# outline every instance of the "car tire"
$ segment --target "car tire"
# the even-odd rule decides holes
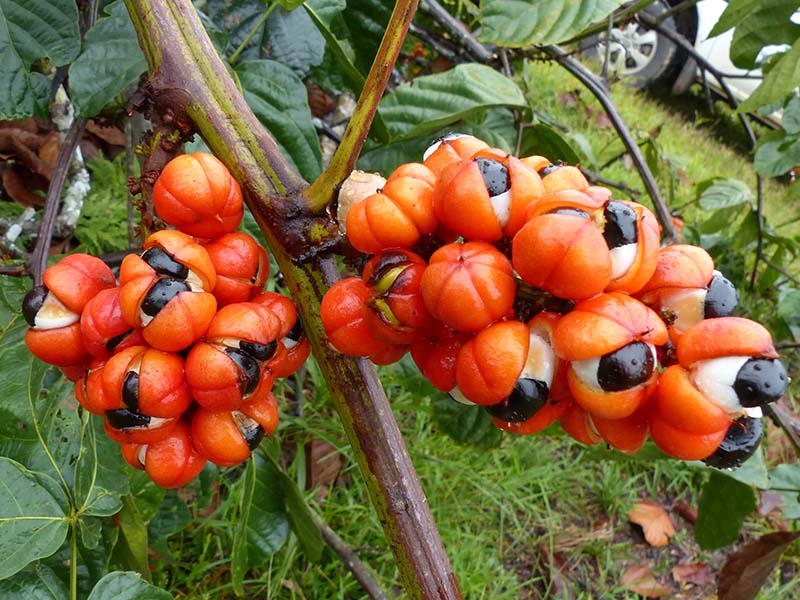
[[[686,52],[666,37],[640,23],[635,17],[616,25],[611,30],[583,39],[580,44],[581,56],[590,59],[592,63],[601,65],[605,58],[606,48],[606,40],[612,39],[609,57],[609,77],[618,77],[627,85],[637,88],[657,87],[671,84],[686,58]],[[693,39],[693,33],[687,30],[685,20],[676,15],[672,15],[663,20],[663,26],[683,34],[688,38]],[[671,8],[665,0],[660,0],[646,7],[643,11],[657,19]]]

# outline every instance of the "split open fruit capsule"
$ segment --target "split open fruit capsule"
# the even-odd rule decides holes
[[[561,318],[554,330],[553,343],[556,353],[569,363],[567,377],[570,391],[577,402],[591,415],[606,419],[620,419],[632,415],[647,398],[657,377],[655,346],[664,344],[667,340],[666,327],[655,312],[630,296],[616,292],[600,295],[578,303],[573,311]]]
[[[271,311],[256,303],[237,303],[224,306],[214,318],[203,341],[196,343],[189,352],[186,361],[186,378],[193,397],[200,405],[212,410],[234,410],[239,408],[242,402],[261,389],[271,389],[274,378],[267,364],[274,357],[279,345],[277,338],[280,328],[279,320]]]
[[[548,159],[542,156],[536,155],[521,158],[521,160],[524,164],[535,171],[540,175],[544,189],[547,193],[565,189],[576,190],[584,190],[590,186],[580,169],[574,166],[563,164],[554,164]]]
[[[246,460],[264,437],[272,432],[277,427],[278,419],[277,402],[272,394],[268,393],[255,400],[242,404],[241,410],[227,411],[213,411],[202,407],[197,410],[192,418],[191,429],[192,440],[195,448],[200,455],[220,466],[234,466]]]
[[[490,147],[485,142],[471,135],[456,133],[450,133],[436,140],[425,151],[423,157],[423,164],[427,167],[438,177],[450,165],[459,163],[472,157],[476,152]]]
[[[738,294],[734,285],[718,271],[714,270],[713,260],[704,249],[693,245],[677,244],[660,249],[655,272],[646,284],[636,295],[640,300],[658,312],[668,326],[670,337],[673,343],[677,344],[685,331],[694,324],[704,319],[730,316],[738,303]]]
[[[49,364],[61,366],[69,366],[81,363],[87,358],[88,353],[84,345],[79,323],[81,313],[88,302],[101,291],[115,286],[115,278],[109,267],[98,258],[85,254],[74,254],[64,258],[44,271],[42,285],[34,287],[23,299],[23,316],[31,327],[26,333],[25,340],[30,351],[41,360]]]
[[[433,194],[433,207],[440,222],[448,229],[462,236],[468,241],[494,242],[504,237],[513,237],[524,223],[526,210],[529,204],[538,200],[544,192],[539,176],[516,158],[500,150],[494,149],[479,150],[470,160],[452,165],[443,172]]]
[[[108,289],[102,290],[86,304],[80,319],[80,327],[84,345],[89,353],[94,357],[104,359],[116,352],[132,346],[145,344],[140,331],[133,328],[123,317],[119,298],[121,289],[116,287]]]
[[[276,378],[288,376],[295,372],[306,360],[310,353],[310,344],[294,304],[290,298],[276,292],[265,292],[254,297],[251,301],[268,309],[277,317],[280,327],[278,335],[279,341],[279,348],[273,358],[268,361],[267,365]]]
[[[213,265],[206,249],[181,232],[170,230],[162,230],[150,236],[144,245],[145,251],[141,256],[129,255],[123,260],[120,271],[120,303],[123,316],[130,325],[143,329],[143,336],[146,342],[159,349],[170,352],[176,352],[187,348],[204,334],[216,312],[217,303],[211,291],[216,283],[216,275]]]

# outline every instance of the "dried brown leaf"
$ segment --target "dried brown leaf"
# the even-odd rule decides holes
[[[125,139],[124,132],[115,126],[104,126],[99,124],[93,120],[89,120],[86,126],[86,130],[112,146],[125,146]]]
[[[712,574],[709,566],[705,563],[696,562],[694,563],[681,563],[672,568],[672,576],[677,583],[691,583],[698,586],[702,586],[708,584],[712,579]]]
[[[14,202],[26,207],[32,206],[39,207],[44,205],[45,200],[43,196],[34,193],[34,190],[42,190],[47,188],[47,182],[43,177],[30,173],[25,167],[14,166],[3,169],[2,176],[2,185],[5,192]]]
[[[780,506],[784,500],[782,496],[777,492],[770,490],[765,490],[760,492],[760,499],[758,509],[759,514],[763,516],[767,516]]]
[[[718,590],[718,600],[753,600],[769,576],[778,563],[782,553],[800,536],[800,532],[773,532],[744,545],[728,559],[720,575]]]
[[[61,146],[61,142],[60,137],[57,132],[53,131],[48,134],[44,142],[40,147],[38,151],[38,155],[41,160],[48,165],[51,169],[55,167]]]
[[[576,91],[571,91],[569,92],[565,92],[558,95],[558,99],[559,103],[562,107],[569,108],[576,108],[579,104],[579,93]]]
[[[631,565],[627,567],[620,580],[620,584],[632,591],[648,598],[656,598],[672,595],[672,590],[658,582],[650,570],[649,566],[642,564],[637,565]]]
[[[671,518],[664,508],[654,502],[642,501],[635,504],[633,508],[628,512],[628,517],[631,522],[642,526],[646,541],[652,546],[664,546],[669,543],[669,539],[675,532]]]

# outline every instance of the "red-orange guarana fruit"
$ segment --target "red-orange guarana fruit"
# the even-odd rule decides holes
[[[386,350],[387,343],[375,337],[367,325],[364,315],[364,302],[374,293],[359,277],[352,277],[337,282],[324,295],[321,305],[321,317],[329,344],[341,353],[353,356],[369,357]]]
[[[432,204],[433,189],[437,178],[428,168],[419,163],[408,163],[399,167],[390,176],[380,191],[365,198],[353,206],[347,214],[346,229],[348,238],[352,246],[363,253],[372,254],[388,248],[399,247],[410,247],[423,235],[433,232],[437,225]]]
[[[492,322],[510,314],[516,291],[511,263],[506,257],[491,245],[482,242],[451,243],[440,248],[431,256],[428,267],[422,276],[421,289],[425,305],[431,315],[453,329],[459,331],[478,332]]]
[[[492,242],[507,237],[513,237],[524,223],[527,206],[541,198],[544,191],[539,176],[516,158],[499,149],[485,149],[479,151],[469,160],[451,165],[442,172],[433,194],[433,207],[440,222],[448,229],[462,236],[468,241],[479,241]]]
[[[499,404],[486,408],[492,414],[494,424],[500,428],[520,435],[536,433],[549,426],[563,414],[571,398],[569,392],[566,379],[566,364],[557,357],[552,348],[552,336],[553,330],[561,315],[545,311],[540,313],[528,322],[529,336],[529,346],[525,364],[511,394]]]
[[[562,164],[552,164],[549,159],[542,156],[535,155],[521,158],[521,162],[538,173],[541,178],[545,192],[553,192],[566,189],[578,190],[582,191],[590,187],[588,182],[578,167]]]
[[[264,247],[248,234],[243,232],[234,232],[218,237],[205,245],[217,276],[213,291],[219,307],[238,302],[245,302],[262,292],[265,283],[269,274],[270,266],[267,252]]]
[[[184,374],[184,360],[180,355],[161,351],[147,346],[136,346],[121,351],[109,358],[103,370],[102,380],[103,392],[109,403],[116,408],[126,408],[150,417],[167,418],[177,418],[190,406],[191,398]]]
[[[156,212],[161,219],[188,234],[200,238],[213,238],[235,231],[243,216],[243,198],[239,185],[222,162],[209,153],[183,154],[175,158],[164,167],[153,188],[153,201]]]
[[[211,291],[216,283],[216,274],[207,250],[180,231],[164,230],[151,235],[145,243],[142,256],[129,255],[123,260],[120,270],[120,303],[123,316],[128,323],[137,328],[142,328],[145,341],[158,349],[170,352],[183,350],[199,339],[205,332],[216,313],[217,303]]]
[[[279,341],[279,348],[274,358],[267,362],[275,378],[288,376],[295,372],[306,360],[310,353],[310,344],[294,304],[289,298],[276,292],[265,292],[253,298],[251,302],[261,305],[273,312],[280,322]]]
[[[525,364],[529,346],[529,331],[526,325],[519,321],[511,320],[493,323],[478,333],[462,347],[458,354],[456,366],[456,380],[458,388],[465,398],[474,403],[486,406],[496,404],[511,394]]]
[[[425,152],[423,158],[423,164],[431,170],[438,178],[444,170],[452,164],[459,163],[470,158],[477,152],[490,147],[485,142],[471,135],[452,133],[437,139]]]
[[[261,390],[271,390],[274,378],[267,364],[275,356],[279,343],[277,338],[280,330],[280,322],[272,311],[256,303],[235,303],[223,307],[214,318],[203,340],[195,344],[188,353],[186,361],[186,379],[193,397],[200,405],[213,410],[236,410],[247,398]]]
[[[553,346],[558,356],[569,362],[567,376],[569,388],[575,400],[591,415],[607,419],[620,419],[629,416],[641,406],[651,392],[658,375],[655,346],[662,345],[667,341],[666,327],[656,313],[630,296],[614,292],[600,295],[578,303],[572,311],[560,319],[553,332]]]
[[[668,326],[670,337],[673,343],[677,344],[686,330],[703,319],[730,316],[738,303],[738,294],[734,285],[719,272],[714,270],[713,261],[706,251],[700,247],[683,244],[674,244],[659,250],[655,273],[635,296],[658,312]]]
[[[177,423],[170,435],[162,440],[148,444],[140,444],[126,443],[121,446],[123,458],[134,468],[145,470],[152,481],[162,488],[169,489],[181,487],[196,477],[205,466],[206,460],[197,453],[192,444],[189,427],[184,421]]]
[[[421,279],[427,265],[421,257],[409,251],[401,249],[394,249],[381,252],[368,261],[362,273],[363,282],[374,291],[364,302],[364,315],[367,325],[375,336],[388,344],[405,345],[410,343],[424,330],[432,325],[432,320],[424,304],[420,290]]]

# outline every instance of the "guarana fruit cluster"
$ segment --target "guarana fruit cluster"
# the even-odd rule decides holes
[[[409,352],[421,372],[435,387],[460,402],[483,406],[499,428],[520,434],[536,433],[558,420],[567,433],[585,444],[604,442],[628,454],[638,451],[649,436],[665,453],[684,460],[701,460],[718,467],[736,467],[753,452],[762,438],[761,407],[785,394],[788,379],[768,331],[756,322],[731,315],[739,299],[736,291],[702,248],[681,244],[660,247],[660,227],[651,210],[635,202],[613,199],[610,189],[590,185],[577,167],[553,164],[542,156],[518,158],[470,136],[453,134],[434,142],[419,163],[403,164],[389,176],[384,185],[349,208],[343,223],[351,246],[368,257],[361,276],[347,278],[334,285],[323,299],[321,313],[329,343],[340,352],[387,365]],[[544,297],[559,310],[541,310]]]
[[[31,352],[45,362],[58,366],[75,384],[75,395],[83,408],[103,418],[106,434],[120,445],[125,460],[134,467],[145,470],[154,482],[165,488],[181,487],[201,471],[207,460],[226,467],[244,461],[262,438],[278,426],[278,406],[272,391],[274,379],[292,374],[306,359],[310,350],[292,301],[281,294],[263,291],[269,272],[268,252],[249,234],[235,231],[244,215],[241,189],[223,164],[210,154],[181,155],[167,164],[155,184],[153,198],[157,215],[178,229],[163,229],[146,238],[142,255],[130,254],[121,263],[118,283],[108,265],[88,254],[71,254],[45,270],[42,284],[33,288],[23,300],[23,313],[30,326],[25,338]]]

